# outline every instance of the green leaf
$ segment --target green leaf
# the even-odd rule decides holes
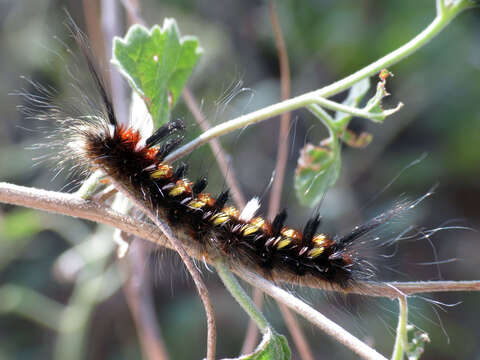
[[[386,97],[390,95],[386,90],[385,86],[387,81],[383,80],[378,82],[376,92],[374,96],[369,100],[363,110],[367,111],[373,114],[378,114],[382,116],[371,119],[372,121],[382,123],[387,116],[397,111],[403,104],[399,104],[397,108],[386,111],[384,111],[382,104],[382,100]]]
[[[407,348],[405,352],[409,360],[419,360],[423,354],[426,343],[429,343],[430,341],[428,334],[420,330],[413,325],[409,324],[407,325],[408,343]]]
[[[132,87],[144,100],[157,127],[168,121],[169,115],[201,54],[202,50],[199,46],[196,38],[188,36],[181,37],[175,19],[165,19],[162,27],[155,25],[149,30],[141,25],[133,25],[129,30],[124,38],[115,37],[114,41],[113,56],[112,61],[127,79]]]
[[[313,207],[320,201],[327,190],[335,183],[339,176],[341,168],[341,159],[337,144],[332,143],[338,139],[329,139],[320,146],[316,146],[311,144],[306,144],[302,150],[298,162],[295,179],[295,186],[297,197],[302,204],[308,206]]]
[[[369,133],[365,132],[361,132],[360,134],[357,134],[352,131],[348,129],[345,129],[345,130],[341,132],[341,140],[346,144],[351,147],[358,148],[363,148],[369,145],[373,138],[373,135]]]
[[[286,339],[283,335],[278,334],[267,327],[267,331],[264,335],[262,341],[252,354],[244,355],[234,359],[229,360],[287,360],[291,358],[291,352]]]
[[[349,106],[353,107],[357,107],[359,103],[368,91],[370,87],[370,82],[369,77],[362,79],[356,83],[351,87],[347,97],[343,102],[343,104]],[[352,115],[338,111],[335,114],[335,122],[340,123],[342,128],[345,128],[352,117]]]

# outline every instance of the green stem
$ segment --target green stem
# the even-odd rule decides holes
[[[349,88],[358,81],[364,78],[369,77],[377,73],[381,70],[392,66],[410,55],[426,44],[442,31],[448,25],[452,19],[462,11],[473,5],[469,0],[463,0],[446,10],[438,12],[434,20],[420,33],[404,45],[381,58],[362,69],[334,83],[314,92],[317,96],[324,97],[329,97]]]
[[[98,170],[97,170],[86,179],[76,193],[77,196],[82,198],[83,199],[88,199],[92,196],[96,189],[99,183],[99,180],[104,176],[102,172]]]
[[[394,360],[403,360],[405,351],[408,345],[407,336],[408,311],[407,300],[407,296],[402,296],[398,298],[399,304],[399,319],[397,328],[395,344],[393,353],[391,359]]]
[[[311,112],[324,123],[327,128],[329,132],[329,136],[331,143],[331,148],[333,152],[332,159],[340,159],[338,155],[340,148],[339,131],[343,130],[343,128],[339,128],[330,115],[321,107],[315,104],[308,106],[308,108]]]
[[[338,111],[349,114],[355,116],[364,118],[369,119],[373,121],[381,121],[387,116],[391,115],[399,110],[403,105],[403,103],[399,103],[396,108],[386,110],[381,112],[375,113],[370,112],[363,109],[360,109],[346,105],[335,102],[318,96],[315,100],[315,103],[327,109],[331,110]]]
[[[467,0],[461,0],[457,3],[449,6],[444,5],[441,9],[432,23],[419,34],[402,46],[360,70],[334,83],[322,88],[266,107],[223,123],[208,130],[203,133],[197,138],[173,152],[164,159],[167,163],[183,157],[197,148],[215,138],[252,124],[274,117],[283,113],[295,110],[318,102],[320,99],[329,97],[339,93],[351,87],[357,82],[399,62],[413,53],[426,44],[443,30],[456,15],[466,8],[473,6],[471,1]]]
[[[308,106],[309,111],[322,121],[322,123],[326,126],[329,131],[330,136],[333,137],[334,133],[336,129],[336,124],[334,120],[322,107],[315,104],[313,104]]]
[[[218,274],[224,284],[228,290],[235,299],[255,322],[262,333],[265,334],[271,327],[268,322],[264,316],[258,309],[250,298],[243,289],[240,284],[236,278],[229,269],[222,259],[220,259],[215,261],[215,266]]]

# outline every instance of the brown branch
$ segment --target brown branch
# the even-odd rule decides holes
[[[272,220],[279,210],[281,197],[285,174],[288,152],[288,136],[290,124],[291,112],[286,112],[281,115],[280,131],[278,139],[277,158],[275,172],[275,176],[272,188],[269,206],[268,218]],[[275,1],[269,0],[269,8],[270,18],[272,25],[279,59],[281,83],[281,101],[289,99],[291,94],[290,72],[289,65],[288,55],[277,15]]]
[[[287,306],[278,301],[278,305],[287,326],[297,348],[299,353],[302,360],[314,360],[314,357],[303,332],[297,320],[294,315]]]
[[[113,48],[113,37],[123,33],[123,28],[119,21],[121,15],[117,0],[101,0],[101,15],[102,29],[104,34],[105,52],[109,59]],[[110,69],[109,75],[111,87],[111,94],[117,119],[120,124],[128,124],[129,118],[128,100],[128,90],[126,84],[118,70],[114,69]]]
[[[280,128],[278,139],[277,158],[275,170],[275,175],[269,203],[268,217],[270,220],[279,212],[281,198],[285,175],[289,145],[288,142],[288,136],[291,118],[291,113],[288,112],[281,115]],[[280,67],[281,95],[281,100],[287,100],[291,95],[291,78],[289,64],[288,54],[278,18],[277,13],[275,0],[269,0],[269,13],[275,39]],[[307,360],[313,360],[313,356],[303,333],[295,317],[287,307],[279,303],[279,307],[283,318],[299,352],[302,359]],[[243,346],[244,353],[249,353],[253,351],[258,334],[258,329],[252,325],[254,321],[250,320]],[[261,299],[257,305],[260,309],[263,297],[259,288],[255,288],[254,293],[254,298]]]
[[[137,330],[142,350],[146,359],[155,360],[165,360],[169,359],[166,349],[155,314],[154,305],[152,299],[152,294],[150,274],[144,265],[146,256],[146,247],[147,243],[136,238],[130,245],[125,261],[128,273],[128,279],[125,284],[124,289],[127,301],[131,310],[132,314]]]
[[[247,329],[241,351],[241,354],[249,354],[254,350],[257,343],[257,339],[259,334],[259,331],[256,323],[250,317],[248,324]],[[263,292],[256,288],[252,288],[254,289],[253,296],[253,300],[258,309],[261,309],[263,301]]]
[[[129,277],[124,285],[124,289],[129,307],[131,311],[137,330],[142,350],[146,358],[151,359],[169,359],[165,346],[158,324],[153,305],[151,290],[151,280],[141,265],[145,261],[144,257],[143,244],[135,241],[132,245],[128,254],[127,259],[129,266]],[[112,39],[114,35],[118,35],[120,30],[119,17],[120,15],[118,5],[109,0],[102,0],[102,22],[106,49],[112,49]],[[111,71],[109,75],[112,91],[112,97],[115,104],[115,108],[117,115],[121,115],[120,124],[130,120],[127,116],[126,108],[127,100],[127,90],[124,82],[117,71]],[[138,0],[123,1],[123,4],[127,9],[129,23],[138,22],[138,15],[140,5]],[[94,200],[102,201],[103,197],[113,194],[108,192],[103,195],[98,194]]]
[[[140,5],[140,0],[121,0],[121,2],[125,9],[127,14],[129,24],[140,24],[146,26],[146,22],[144,20],[141,16]]]
[[[205,309],[207,320],[207,360],[214,360],[216,351],[216,327],[213,307],[210,300],[207,289],[202,279],[200,274],[182,245],[166,223],[161,220],[154,211],[141,202],[136,199],[135,195],[130,192],[127,188],[116,182],[116,187],[123,193],[145,213],[164,234],[168,239],[177,253],[179,254],[187,269],[192,277]],[[140,16],[140,6],[138,0],[132,0],[128,1],[121,1],[127,11],[130,20],[144,22]]]
[[[194,282],[205,309],[207,320],[207,360],[215,360],[216,344],[216,327],[213,307],[210,300],[207,289],[202,279],[198,269],[194,265],[191,259],[182,244],[167,224],[156,215],[155,211],[139,200],[133,192],[122,184],[111,178],[112,182],[117,189],[131,200],[133,204],[139,208],[161,231],[168,240],[172,247],[180,256],[191,276]]]

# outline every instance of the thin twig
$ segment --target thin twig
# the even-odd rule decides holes
[[[271,220],[279,211],[289,147],[288,138],[291,116],[290,112],[281,114],[280,129],[278,137],[277,157],[274,180],[271,192],[268,210],[268,218]],[[291,95],[291,79],[288,54],[279,22],[277,14],[275,0],[269,1],[269,12],[279,59],[281,88],[281,100],[287,100]],[[303,333],[296,319],[288,308],[279,303],[279,307],[283,318],[299,352],[303,360],[313,360],[313,356]],[[254,348],[258,334],[258,329],[253,323],[253,319],[250,319],[242,349],[242,353],[250,353]],[[254,299],[256,299],[256,305],[261,309],[263,297],[261,290],[254,288]]]
[[[284,181],[289,148],[288,135],[290,126],[291,116],[291,112],[287,112],[281,115],[281,119],[277,155],[277,162],[275,170],[275,177],[272,188],[268,214],[269,219],[272,219],[279,210]],[[270,17],[275,38],[280,67],[281,91],[281,100],[285,100],[291,97],[291,77],[287,50],[278,18],[275,0],[270,0],[269,7]],[[313,360],[314,358],[304,334],[296,318],[285,305],[279,303],[279,308],[300,355],[303,360]]]
[[[136,197],[130,190],[122,184],[116,181],[112,178],[112,182],[118,190],[130,199],[134,205],[138,207],[161,231],[169,241],[175,251],[179,254],[187,269],[192,277],[205,309],[207,320],[207,360],[215,360],[216,344],[216,327],[213,307],[208,294],[208,290],[205,285],[198,270],[194,265],[191,259],[182,244],[177,238],[168,225],[158,217],[154,210],[150,208]]]
[[[119,21],[120,17],[120,9],[117,0],[101,0],[102,28],[104,34],[105,48],[105,52],[109,59],[113,46],[113,37],[122,34],[122,27]],[[128,102],[125,100],[128,99],[128,92],[126,84],[118,70],[114,69],[110,69],[109,75],[111,87],[111,92],[116,116],[119,123],[124,125],[128,124],[129,119]]]
[[[129,23],[132,24],[140,24],[145,26],[147,24],[144,20],[141,15],[140,6],[140,0],[121,0],[121,2],[125,9],[127,14]]]
[[[65,308],[62,304],[45,296],[40,293],[26,287],[12,284],[0,285],[0,314],[12,313],[30,320],[40,325],[53,331],[58,330],[60,322],[60,316]]]
[[[142,266],[145,262],[145,257],[144,244],[138,241],[134,241],[131,247],[127,258],[130,270],[129,277],[124,286],[127,301],[134,319],[143,353],[147,359],[168,359],[168,355],[166,349],[160,330],[153,303],[151,289],[151,280],[148,274]],[[120,102],[123,105],[128,103],[125,96],[127,92],[125,84],[119,77],[119,73],[115,71],[110,73],[112,87],[116,85],[121,87],[120,91],[116,92],[112,91],[112,96],[116,107]],[[140,4],[138,0],[128,0],[121,2],[127,10],[129,24],[141,21],[138,15],[140,10]],[[102,16],[106,35],[113,36],[118,30],[118,16],[106,14]],[[106,37],[107,48],[112,49],[111,38]],[[117,113],[125,110],[126,106],[122,109],[116,108]],[[104,1],[104,10],[108,10],[105,5],[108,3]],[[114,17],[108,21],[109,15]],[[119,99],[120,95],[125,98]],[[119,246],[119,251],[123,248]]]
[[[275,177],[273,182],[269,204],[268,217],[271,221],[279,210],[285,174],[288,152],[289,151],[288,136],[291,116],[291,112],[286,112],[281,115],[280,128],[278,137],[277,158],[275,170]],[[286,47],[277,15],[275,0],[269,1],[269,13],[275,39],[280,67],[281,97],[282,101],[291,97],[291,80],[288,56]]]
[[[256,322],[258,328],[265,334],[271,327],[267,320],[243,289],[236,278],[231,272],[224,259],[220,258],[215,260],[215,266],[219,276],[231,294],[237,301],[248,315],[252,319]]]
[[[241,116],[216,126],[204,132],[198,137],[175,151],[165,158],[165,161],[170,162],[182,157],[214,138],[224,135],[233,131],[244,127],[276,116],[294,110],[299,109],[312,104],[318,103],[319,99],[325,105],[334,105],[337,109],[339,104],[333,104],[325,99],[349,88],[357,82],[397,63],[410,55],[426,44],[437,35],[449,24],[451,20],[461,12],[466,9],[474,5],[466,0],[461,0],[450,7],[449,10],[438,14],[435,18],[425,29],[412,39],[400,47],[381,58],[364,67],[360,70],[338,81],[324,87],[278,103],[263,108]],[[343,109],[349,111],[352,109]]]
[[[243,344],[241,350],[241,354],[248,354],[252,352],[256,345],[259,332],[256,323],[250,318],[248,324]],[[261,309],[263,301],[263,292],[256,288],[252,288],[254,289],[253,296],[253,302],[257,308]]]
[[[393,353],[391,357],[392,360],[404,360],[404,354],[407,349],[408,344],[407,341],[408,310],[407,301],[407,296],[403,295],[398,296],[399,308],[399,318],[396,332],[396,336]]]
[[[147,243],[137,238],[130,244],[126,259],[126,263],[128,270],[128,279],[125,284],[124,288],[126,296],[137,330],[142,350],[146,359],[153,360],[168,360],[168,356],[155,313],[152,297],[151,281],[148,269],[144,267],[146,256],[146,247]]]
[[[236,178],[235,172],[231,164],[228,160],[225,151],[217,138],[214,138],[209,142],[223,176],[232,194],[233,199],[238,208],[243,209],[246,203],[245,199]],[[183,97],[187,106],[202,130],[206,131],[211,127],[208,121],[204,116],[195,99],[188,87],[185,87],[183,91]]]
[[[326,333],[331,336],[354,352],[362,358],[372,360],[386,360],[386,358],[348,332],[337,324],[326,317],[305,303],[300,300],[290,293],[276,286],[264,279],[260,279],[256,277],[251,277],[252,272],[246,272],[241,275],[246,280],[268,294],[278,301],[284,304],[304,317],[309,321],[317,326]]]
[[[101,29],[101,22],[100,18],[101,14],[99,10],[100,8],[100,3],[98,1],[86,0],[82,0],[83,8],[83,12],[86,28],[86,30],[91,48],[97,59],[100,64],[106,64],[107,62],[105,51],[105,44]],[[110,79],[106,76],[105,72],[105,68],[101,67],[99,70],[108,83],[108,86],[110,86]]]
[[[280,302],[276,301],[287,326],[302,360],[314,360],[313,354],[302,330],[295,316],[289,308]]]

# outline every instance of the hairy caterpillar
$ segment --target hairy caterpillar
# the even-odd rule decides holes
[[[186,126],[179,120],[172,120],[147,137],[132,125],[118,124],[111,100],[82,40],[77,39],[85,54],[89,69],[102,101],[103,113],[92,116],[71,117],[61,120],[62,132],[67,141],[61,153],[63,159],[72,159],[90,169],[99,169],[116,184],[125,189],[157,216],[166,220],[180,240],[198,248],[205,257],[225,256],[233,266],[239,265],[253,270],[268,278],[287,280],[296,283],[316,283],[317,287],[347,292],[360,281],[372,278],[375,274],[374,267],[360,255],[358,240],[416,203],[405,202],[359,226],[343,236],[332,236],[318,232],[320,218],[317,214],[307,221],[302,231],[284,226],[287,215],[284,210],[270,222],[261,217],[254,217],[259,205],[255,199],[242,211],[227,205],[228,191],[224,191],[216,198],[208,193],[203,192],[207,184],[206,177],[192,182],[186,178],[187,169],[185,165],[175,168],[162,161],[183,140],[180,134]]]

